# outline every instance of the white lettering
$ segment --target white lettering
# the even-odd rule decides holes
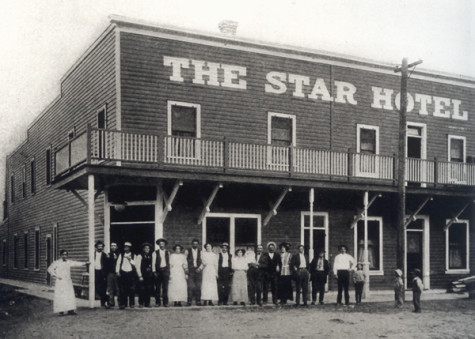
[[[335,81],[334,83],[336,87],[337,91],[335,102],[341,103],[345,103],[347,102],[353,105],[357,105],[357,101],[354,99],[354,95],[356,92],[356,88],[353,84],[346,82],[339,81]],[[346,96],[346,101],[345,99]]]
[[[189,60],[184,58],[180,58],[164,56],[164,60],[163,62],[164,66],[172,66],[172,74],[170,77],[170,81],[184,82],[184,78],[181,75],[181,68],[189,68]]]
[[[371,106],[373,108],[383,109],[388,110],[393,110],[392,102],[392,98],[393,90],[391,89],[385,89],[378,87],[374,87],[373,85],[372,89],[373,93],[373,102]],[[382,100],[384,102],[384,106],[380,105]]]
[[[467,121],[468,119],[468,112],[466,111],[462,111],[462,113],[460,116],[460,107],[461,101],[452,99],[453,110],[452,119],[458,120],[462,120]]]
[[[428,104],[432,103],[432,98],[431,96],[422,94],[417,94],[416,92],[415,96],[415,100],[416,102],[420,102],[420,107],[419,114],[422,115],[428,115],[427,107],[427,103]]]
[[[439,97],[433,96],[434,102],[434,110],[433,114],[435,117],[450,118],[451,112],[448,110],[444,110],[446,106],[450,105],[450,99],[448,98]]]
[[[408,92],[407,97],[407,101],[406,112],[412,112],[412,111],[414,108],[414,100],[412,96]],[[400,110],[400,105],[401,97],[399,92],[395,97],[395,104],[397,109]]]
[[[282,94],[286,92],[287,91],[287,87],[285,83],[287,77],[286,73],[276,72],[269,72],[266,77],[267,81],[271,84],[266,84],[265,87],[265,92],[270,93],[278,94]]]
[[[191,62],[194,66],[194,76],[193,83],[198,84],[205,84],[213,86],[219,86],[218,77],[218,68],[221,66],[217,63],[209,62],[198,60],[191,60]],[[204,76],[207,76],[209,80],[205,81]]]
[[[239,77],[242,76],[247,76],[247,71],[245,67],[233,65],[222,64],[221,67],[224,72],[224,81],[220,84],[224,87],[240,89],[247,89],[247,81]]]
[[[309,77],[293,74],[289,74],[289,83],[293,83],[295,84],[295,88],[293,94],[293,96],[298,97],[305,97],[305,95],[303,92],[303,85],[307,85],[307,87],[310,83],[310,81]]]
[[[321,96],[321,99],[325,101],[332,101],[334,97],[331,97],[323,79],[321,78],[317,78],[314,85],[312,92],[310,93],[308,97],[312,99],[319,99],[319,96]]]

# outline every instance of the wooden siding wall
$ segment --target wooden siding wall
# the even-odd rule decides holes
[[[167,100],[182,101],[201,105],[201,129],[203,138],[221,138],[225,136],[230,140],[267,143],[267,117],[269,111],[296,115],[297,146],[345,151],[349,149],[356,150],[356,124],[378,125],[380,129],[380,154],[391,155],[396,152],[399,121],[398,112],[371,108],[373,97],[372,86],[394,89],[393,99],[399,91],[400,75],[388,75],[356,69],[314,63],[254,53],[200,45],[121,32],[122,126],[124,130],[167,134]],[[453,134],[467,137],[467,155],[475,156],[475,140],[472,136],[475,125],[475,90],[466,88],[410,78],[408,90],[412,96],[416,93],[462,100],[461,110],[469,111],[469,121],[463,121],[434,117],[431,111],[434,103],[428,105],[429,116],[418,115],[419,103],[408,116],[408,122],[427,123],[427,159],[447,160],[447,134]],[[266,73],[274,71],[310,76],[311,87],[316,77],[323,78],[331,91],[330,75],[333,70],[333,80],[350,82],[357,87],[356,95],[357,105],[334,103],[332,113],[328,102],[292,97],[293,85],[288,84],[287,92],[280,95],[265,93]],[[185,83],[170,81],[171,67],[163,66],[163,55],[243,66],[247,68],[247,90],[236,90],[191,83],[193,69],[182,69]],[[304,86],[307,93],[313,88]]]
[[[84,132],[88,123],[97,127],[97,110],[107,104],[107,126],[115,129],[116,121],[115,63],[115,31],[110,31],[103,39],[68,75],[61,84],[61,96],[40,117],[28,130],[28,140],[7,158],[7,179],[12,172],[15,177],[15,201],[12,205],[10,198],[10,181],[7,182],[9,213],[8,221],[9,229],[8,245],[9,249],[9,278],[19,279],[42,283],[46,282],[46,234],[53,234],[53,224],[58,223],[58,250],[67,248],[71,259],[86,261],[88,252],[87,225],[87,208],[70,192],[54,189],[46,183],[46,150],[49,146],[60,147],[68,141],[68,132],[74,127],[77,135]],[[34,234],[36,226],[40,228],[40,271],[34,271]],[[26,271],[23,267],[23,231],[28,231],[29,267]],[[20,240],[18,255],[19,269],[13,269],[13,233],[18,233]],[[30,160],[34,156],[36,163],[36,193],[32,194],[30,184]],[[26,164],[27,179],[26,184],[27,190],[26,199],[21,196],[22,175],[21,167]],[[95,202],[96,211],[103,219],[104,198],[102,193]],[[96,239],[103,239],[103,227],[96,219]],[[77,283],[85,269],[81,268],[73,270],[73,277]],[[86,201],[88,192],[79,192]],[[0,233],[5,234],[7,230],[4,225]]]

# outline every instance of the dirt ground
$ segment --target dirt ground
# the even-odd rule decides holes
[[[340,337],[371,338],[475,338],[475,300],[464,299],[423,301],[421,314],[412,313],[412,303],[408,301],[402,309],[394,309],[391,302],[373,302],[351,307],[338,307],[333,303],[323,305],[296,308],[290,305],[281,309],[273,306],[258,307],[242,306],[187,308],[167,308],[112,310],[79,308],[77,316],[59,316],[52,313],[52,301],[24,295],[5,285],[0,285],[0,337],[5,338],[121,338],[133,337],[162,338],[333,338]]]

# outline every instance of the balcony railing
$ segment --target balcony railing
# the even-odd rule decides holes
[[[370,178],[395,183],[397,176],[396,170],[397,162],[396,156],[389,156],[322,150],[307,148],[274,146],[266,144],[257,144],[229,141],[225,139],[217,140],[199,139],[187,137],[141,134],[89,128],[87,132],[72,140],[55,152],[54,164],[55,178],[83,163],[92,164],[108,163],[113,164],[117,161],[133,163],[144,163],[182,167],[189,166],[207,168],[216,170],[251,171],[308,177]],[[475,186],[475,164],[447,162],[408,158],[406,164],[406,180],[413,183]]]

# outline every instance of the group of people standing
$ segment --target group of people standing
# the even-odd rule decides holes
[[[220,253],[214,253],[212,244],[206,243],[202,250],[198,239],[192,239],[191,247],[185,250],[181,245],[175,244],[170,252],[167,248],[168,242],[163,237],[155,241],[159,249],[152,251],[153,246],[149,243],[142,244],[140,254],[136,255],[131,251],[132,245],[129,241],[123,244],[123,252],[119,253],[117,243],[111,243],[109,254],[104,253],[104,242],[98,241],[95,245],[94,263],[96,292],[105,308],[114,307],[117,296],[119,308],[135,307],[135,296],[138,292],[139,307],[152,307],[151,300],[155,299],[154,306],[191,306],[194,300],[195,305],[211,306],[217,301],[219,305],[227,305],[231,301],[236,305],[256,304],[260,306],[267,303],[269,292],[272,296],[272,304],[283,305],[294,298],[292,280],[295,281],[296,296],[295,305],[307,306],[309,284],[312,284],[311,304],[316,304],[319,293],[318,303],[324,304],[325,286],[331,268],[323,250],[310,262],[303,245],[299,245],[295,254],[290,254],[290,244],[285,242],[279,244],[280,254],[275,242],[268,242],[266,253],[262,245],[237,249],[233,256],[229,251],[229,243],[222,243]],[[349,292],[350,272],[354,270],[353,281],[355,286],[356,302],[360,304],[365,278],[360,262],[355,271],[355,259],[347,253],[346,245],[341,245],[334,261],[333,272],[338,281],[337,304],[342,304],[343,294],[345,299],[345,305],[349,305]],[[90,264],[67,260],[67,251],[62,250],[61,254],[62,258],[52,264],[48,271],[57,278],[56,282],[54,311],[63,314],[67,312],[74,314],[75,306],[74,293],[70,276],[70,267]],[[395,271],[400,292],[400,272]],[[398,304],[399,291],[395,296]]]

